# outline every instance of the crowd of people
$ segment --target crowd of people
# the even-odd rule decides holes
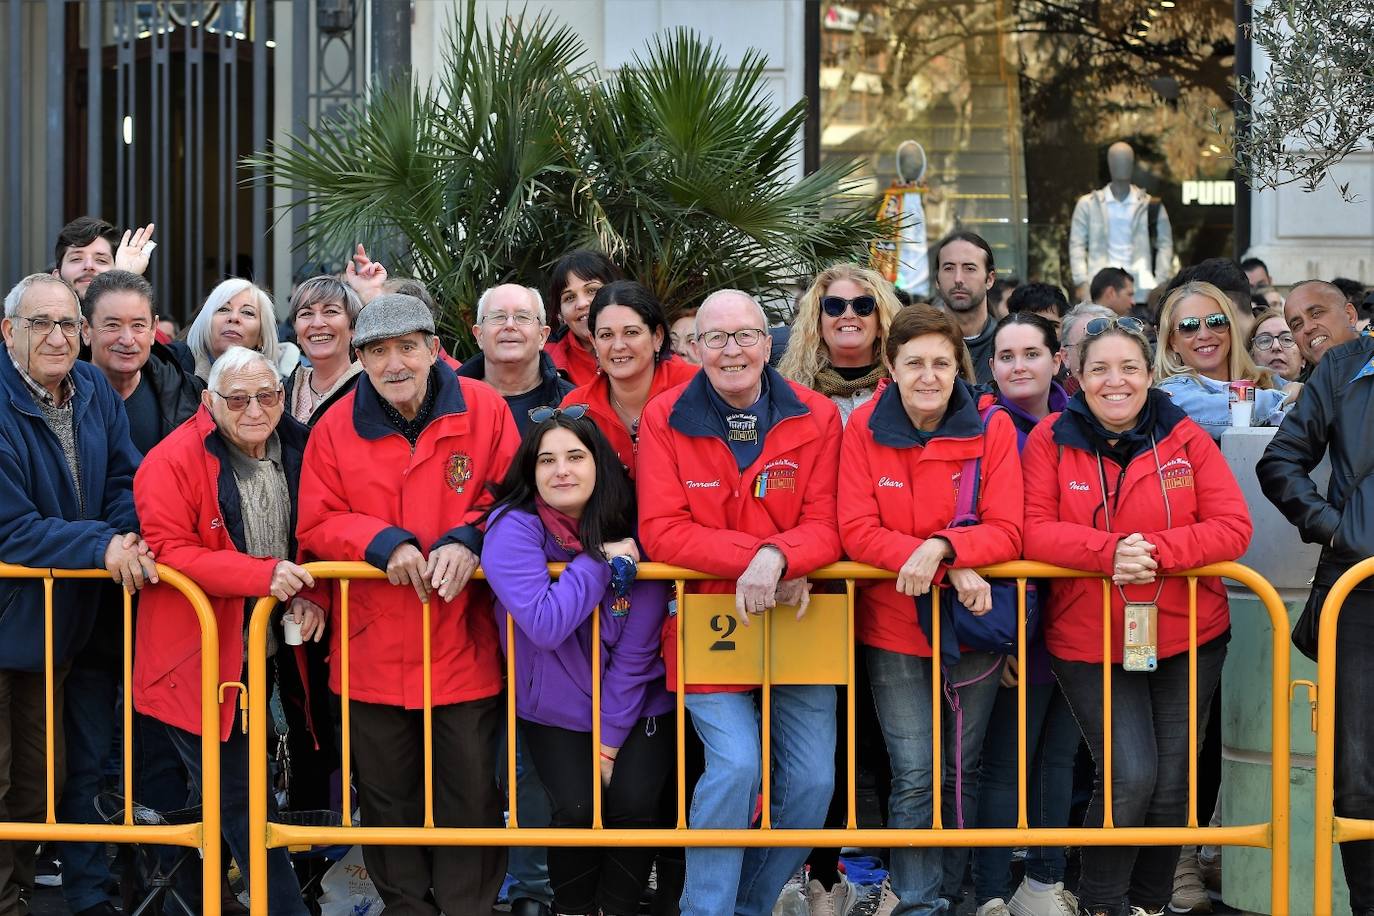
[[[751,686],[685,682],[687,773],[677,773],[678,608],[686,596],[635,574],[650,559],[706,572],[687,593],[731,595],[740,627],[773,612],[804,618],[817,569],[846,557],[896,574],[857,589],[855,698],[861,767],[882,775],[886,827],[928,829],[939,779],[945,828],[1013,826],[1022,790],[1032,826],[1070,825],[1080,744],[1091,762],[1083,824],[1103,823],[1105,742],[1111,740],[1114,825],[1183,825],[1189,806],[1189,721],[1214,738],[1231,619],[1220,579],[1197,581],[1195,688],[1190,688],[1188,584],[1168,574],[1242,556],[1253,533],[1249,510],[1218,444],[1237,395],[1253,389],[1253,424],[1280,427],[1257,470],[1265,493],[1323,554],[1296,644],[1314,654],[1317,610],[1337,576],[1374,550],[1367,518],[1374,352],[1349,289],[1306,279],[1279,296],[1260,262],[1202,261],[1139,303],[1129,271],[1104,268],[1077,305],[1052,283],[999,284],[992,248],[976,233],[956,230],[933,247],[937,303],[916,300],[864,265],[839,263],[819,273],[799,297],[789,332],[778,329],[752,292],[722,288],[677,315],[598,251],[573,251],[554,263],[547,291],[509,283],[485,290],[473,307],[477,355],[460,364],[440,346],[436,303],[419,280],[393,277],[359,245],[343,273],[299,282],[278,320],[273,298],[246,278],[220,282],[179,339],[162,322],[146,269],[154,227],[118,234],[107,222],[83,217],[62,230],[52,271],[25,276],[5,297],[0,454],[0,561],[33,567],[106,568],[118,585],[59,579],[52,592],[60,820],[92,821],[121,700],[122,589],[138,594],[133,666],[135,797],[158,811],[192,804],[201,789],[200,626],[185,597],[157,578],[158,562],[187,574],[210,597],[219,634],[222,833],[240,870],[249,869],[248,741],[236,724],[248,612],[266,594],[282,602],[268,647],[279,740],[270,809],[335,809],[354,792],[363,825],[419,826],[425,817],[424,702],[432,700],[434,824],[500,827],[506,792],[517,791],[521,826],[590,827],[594,781],[600,781],[606,827],[672,827],[679,776],[690,784],[689,828],[750,828],[767,778],[773,829],[844,825],[845,708],[832,685],[773,686],[770,772],[763,773],[759,697]],[[366,845],[362,855],[388,913],[488,913],[509,871],[513,913],[629,916],[655,875],[654,913],[767,915],[800,868],[810,914],[846,916],[858,899],[832,848],[487,848]],[[1209,907],[1201,873],[1216,860],[1194,847],[1086,847],[1072,892],[1063,848],[1031,848],[1014,883],[1011,849],[893,848],[878,914],[945,912],[971,875],[979,916],[1197,912]],[[45,779],[43,589],[36,581],[0,581],[0,820],[42,820]],[[1361,589],[1339,635],[1337,813],[1374,816],[1361,700],[1373,696]],[[1111,578],[1110,632],[1097,579],[1033,584],[1025,671],[1016,665],[1016,592],[977,569],[1024,557]],[[62,888],[74,914],[113,914],[111,872],[102,845],[62,843]],[[387,575],[349,588],[348,672],[342,671],[339,590],[303,565],[314,559],[366,562]],[[34,847],[0,842],[0,913],[22,913],[34,880]],[[270,851],[269,912],[310,913],[288,851]],[[1374,913],[1374,844],[1344,848],[1353,910]],[[348,684],[354,787],[337,786],[339,694]],[[518,783],[504,786],[505,691],[514,692]],[[1200,761],[1197,805],[1204,820],[1216,807],[1219,768]],[[944,682],[940,772],[935,772],[931,679]],[[592,708],[593,631],[600,637],[600,710]],[[1111,667],[1112,734],[1105,734],[1102,666]],[[1328,452],[1334,469],[1324,494],[1308,474]],[[1017,685],[1025,679],[1027,735],[1017,735]],[[1015,748],[1025,738],[1030,779],[1018,786]]]

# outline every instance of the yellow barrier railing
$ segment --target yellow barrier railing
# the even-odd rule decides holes
[[[1339,578],[1329,591],[1320,611],[1317,685],[1308,687],[1316,692],[1314,698],[1317,723],[1316,758],[1314,873],[1314,913],[1332,913],[1333,844],[1374,838],[1374,820],[1335,816],[1334,804],[1336,702],[1337,698],[1336,677],[1337,622],[1350,592],[1374,574],[1374,558],[1369,558],[1353,566]]]
[[[1287,609],[1272,586],[1255,571],[1235,563],[1219,563],[1174,574],[1189,581],[1189,785],[1187,825],[1176,827],[1116,827],[1112,825],[1111,661],[1103,663],[1104,747],[1104,827],[1030,828],[1027,815],[1026,678],[1018,685],[1017,827],[948,829],[941,822],[941,779],[934,777],[932,829],[858,829],[856,823],[854,692],[848,691],[847,828],[775,830],[768,824],[770,687],[774,683],[853,683],[855,582],[895,578],[894,572],[843,561],[810,574],[809,580],[844,581],[843,612],[819,611],[828,595],[813,596],[813,609],[798,623],[784,608],[765,615],[748,651],[733,650],[731,666],[711,666],[703,678],[686,670],[710,651],[700,641],[742,637],[707,595],[687,594],[686,582],[716,578],[691,570],[654,563],[641,564],[639,578],[675,581],[679,598],[677,827],[661,829],[602,828],[599,766],[593,761],[593,815],[591,828],[519,828],[515,768],[515,696],[507,694],[509,827],[455,828],[433,826],[432,743],[430,712],[429,604],[423,604],[425,827],[353,827],[347,810],[339,827],[299,826],[268,822],[266,798],[266,635],[275,598],[264,598],[256,605],[249,628],[250,832],[256,838],[250,870],[252,912],[266,913],[266,860],[268,848],[325,844],[500,846],[893,847],[1066,845],[1085,846],[1208,844],[1268,848],[1272,854],[1271,913],[1288,913],[1289,831],[1289,654]],[[1248,587],[1265,606],[1273,632],[1271,808],[1268,822],[1218,827],[1199,826],[1197,806],[1197,578],[1221,576]],[[687,829],[683,753],[685,721],[683,685],[689,683],[759,684],[761,693],[763,829]],[[343,736],[343,799],[349,799],[350,763],[348,579],[384,579],[386,574],[365,563],[309,563],[314,578],[340,580],[338,617]],[[1022,609],[1018,647],[1020,671],[1027,671],[1024,604],[1030,579],[1102,578],[1104,658],[1110,660],[1113,646],[1110,581],[1099,574],[1018,560],[979,570],[984,576],[1016,580]],[[796,629],[821,620],[830,635],[842,631],[847,649],[844,664],[816,675],[798,674],[799,666],[780,662],[774,645],[821,646],[833,653],[834,643],[796,637]],[[932,666],[933,774],[941,773],[941,690],[939,666]],[[600,645],[598,615],[592,614],[592,709],[599,709]],[[514,684],[514,621],[507,617],[507,675]],[[600,748],[600,715],[591,716],[593,758]],[[940,646],[940,614],[933,614],[932,645]],[[563,566],[553,563],[549,571],[557,577]]]
[[[113,843],[118,844],[153,844],[197,848],[203,859],[203,915],[219,915],[221,878],[218,671],[218,642],[215,616],[203,591],[182,573],[158,564],[159,582],[182,593],[198,617],[201,636],[202,821],[181,825],[140,825],[135,823],[132,655],[134,642],[132,596],[123,592],[123,646],[122,679],[123,697],[122,745],[123,819],[120,824],[69,824],[56,821],[55,736],[62,723],[56,721],[55,692],[53,588],[56,580],[111,580],[107,570],[75,570],[24,567],[0,563],[0,579],[42,579],[44,596],[45,748],[46,810],[44,822],[0,822],[0,841]]]

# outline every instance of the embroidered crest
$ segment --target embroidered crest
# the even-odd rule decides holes
[[[472,459],[467,454],[459,452],[453,452],[449,457],[446,465],[445,478],[448,485],[458,494],[464,494],[466,482],[472,478]]]

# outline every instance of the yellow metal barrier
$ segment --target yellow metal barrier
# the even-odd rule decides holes
[[[1316,761],[1314,875],[1314,913],[1332,913],[1333,845],[1342,842],[1374,839],[1374,821],[1336,816],[1334,812],[1334,790],[1336,703],[1336,673],[1337,623],[1346,599],[1355,588],[1374,574],[1374,558],[1369,558],[1355,565],[1340,577],[1329,591],[1320,612],[1317,685],[1306,684],[1316,711],[1317,750]]]
[[[765,777],[762,830],[689,830],[683,764],[685,683],[759,684],[761,693],[762,773],[769,774],[770,685],[780,683],[853,683],[855,583],[895,578],[895,573],[845,561],[811,573],[811,581],[844,581],[845,595],[815,595],[809,613],[799,623],[785,607],[763,615],[761,627],[735,627],[732,597],[687,594],[685,583],[715,578],[692,570],[652,563],[641,564],[639,578],[675,581],[679,598],[677,827],[665,829],[602,828],[599,768],[593,761],[593,827],[586,829],[519,827],[515,769],[515,696],[508,690],[508,748],[509,826],[502,828],[448,828],[432,826],[432,744],[429,703],[430,655],[425,641],[425,827],[354,827],[346,810],[339,827],[305,827],[268,822],[266,799],[266,635],[275,598],[263,598],[254,609],[249,631],[250,833],[256,838],[250,870],[253,913],[266,913],[266,860],[268,848],[318,844],[505,846],[884,847],[969,847],[1045,845],[1085,846],[1212,844],[1271,849],[1271,913],[1288,914],[1289,810],[1289,650],[1286,609],[1274,588],[1255,571],[1235,563],[1219,563],[1174,574],[1190,581],[1190,638],[1189,661],[1190,727],[1189,804],[1185,827],[1113,827],[1111,740],[1104,742],[1104,827],[1030,828],[1024,791],[1018,792],[1016,828],[946,829],[941,822],[941,779],[932,780],[934,818],[930,829],[858,829],[856,823],[854,690],[848,691],[847,827],[842,829],[774,830],[768,824],[768,781]],[[1268,822],[1220,827],[1199,826],[1197,807],[1197,706],[1196,697],[1197,579],[1219,576],[1247,586],[1264,603],[1274,635],[1271,806]],[[307,565],[315,579],[341,579],[339,616],[343,735],[342,762],[344,798],[349,798],[348,579],[385,579],[385,573],[363,563],[315,563]],[[1019,560],[979,570],[984,576],[1017,580],[1022,611],[1030,579],[1095,578],[1103,579],[1104,656],[1111,659],[1111,582],[1098,574]],[[1018,785],[1027,785],[1026,678],[1018,686]],[[937,665],[932,678],[933,772],[941,772],[941,683]],[[592,705],[600,707],[598,615],[593,614]],[[1111,736],[1111,664],[1103,663],[1104,733]],[[514,683],[514,621],[507,617],[507,681]],[[1027,670],[1023,612],[1018,639],[1020,670]],[[847,647],[842,664],[827,663],[821,655],[833,656],[837,638]],[[592,716],[593,757],[600,747],[600,716]],[[940,615],[934,614],[931,644],[940,646]],[[734,647],[713,656],[712,645],[730,640]],[[780,656],[810,652],[802,662]],[[429,605],[424,604],[423,624],[428,635]],[[563,566],[554,563],[549,571],[557,577]]]
[[[124,818],[121,824],[65,824],[56,822],[55,729],[62,727],[55,714],[54,618],[53,593],[55,580],[111,580],[106,569],[73,570],[23,567],[0,563],[0,579],[42,579],[44,594],[44,624],[46,813],[43,823],[0,822],[0,841],[57,842],[79,842],[169,845],[196,848],[203,859],[203,915],[216,916],[220,913],[220,887],[222,879],[220,829],[218,670],[218,642],[215,616],[203,591],[180,572],[158,564],[159,582],[180,592],[195,611],[200,626],[202,665],[201,687],[202,767],[202,820],[196,823],[163,826],[137,825],[134,821],[133,718],[132,660],[133,636],[132,595],[123,593],[123,718],[122,725]]]

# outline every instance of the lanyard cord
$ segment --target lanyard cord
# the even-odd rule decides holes
[[[1172,527],[1172,514],[1158,454],[1156,441],[1152,433],[1150,441],[1166,515],[1166,529]],[[1108,503],[1105,469],[1101,454],[1095,450],[1099,471],[1099,476],[1102,493],[1104,520],[1107,532],[1111,533],[1110,509]],[[1162,592],[1164,580],[1160,575],[1156,593],[1151,603],[1157,604]],[[1124,591],[1124,587],[1118,584],[1116,587],[1124,603],[1129,603]],[[1122,480],[1118,485],[1117,497],[1119,500],[1119,488],[1124,479],[1124,467],[1123,469]]]

